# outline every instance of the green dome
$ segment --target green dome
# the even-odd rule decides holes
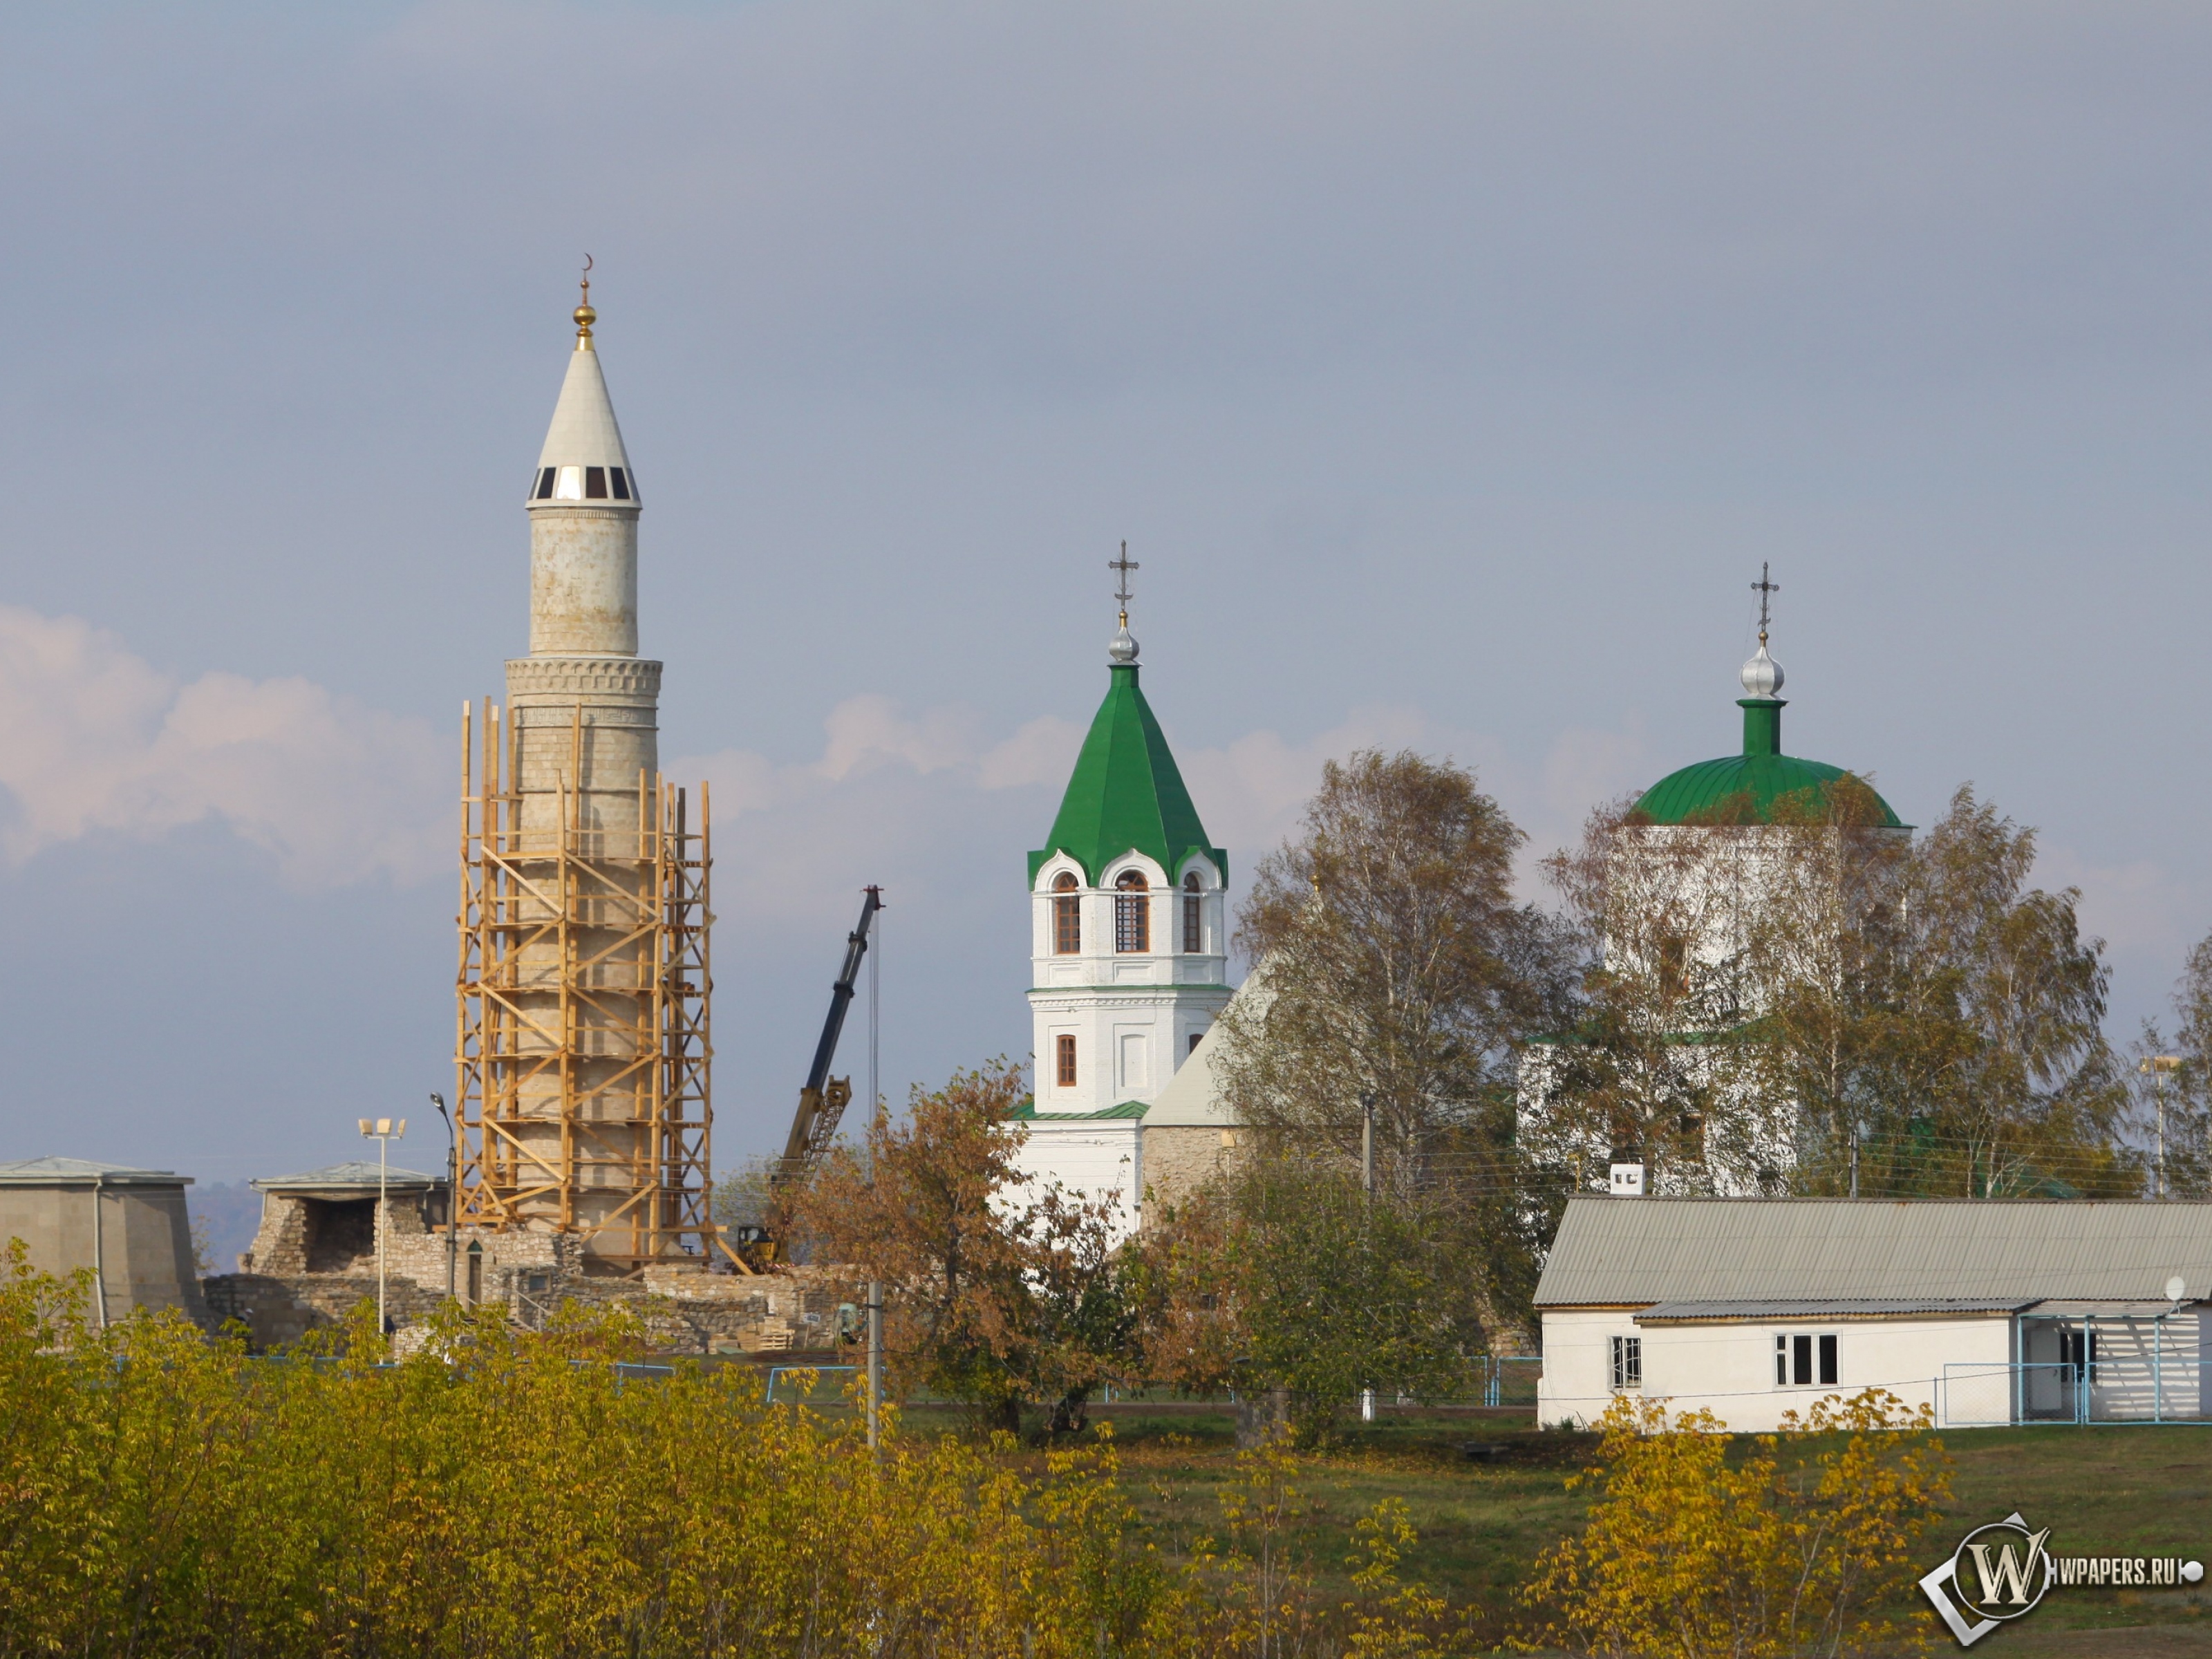
[[[1636,815],[1656,825],[1677,825],[1691,822],[1729,821],[1724,809],[1748,806],[1751,822],[1771,823],[1776,803],[1791,796],[1808,805],[1826,804],[1831,785],[1851,774],[1831,765],[1782,754],[1779,747],[1780,698],[1747,698],[1738,702],[1745,711],[1745,749],[1741,754],[1695,763],[1663,778],[1638,799]],[[1884,827],[1904,827],[1893,811],[1878,793],[1872,795]]]

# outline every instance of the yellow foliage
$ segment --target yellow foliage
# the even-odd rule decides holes
[[[1540,1637],[1599,1654],[1646,1659],[1749,1659],[1847,1652],[1927,1633],[1924,1613],[1903,1629],[1881,1612],[1902,1603],[1922,1569],[1917,1543],[1948,1496],[1948,1456],[1927,1433],[1932,1416],[1872,1389],[1847,1401],[1833,1395],[1784,1419],[1782,1433],[1743,1438],[1733,1451],[1724,1423],[1705,1410],[1670,1418],[1665,1401],[1617,1399],[1602,1420],[1600,1463],[1575,1480],[1600,1488],[1583,1532],[1540,1557],[1523,1596],[1550,1613]]]

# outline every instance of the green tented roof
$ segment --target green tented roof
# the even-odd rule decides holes
[[[1227,878],[1226,852],[1210,844],[1166,740],[1139,688],[1137,664],[1111,664],[1108,692],[1087,734],[1045,847],[1029,854],[1030,881],[1055,853],[1064,853],[1080,865],[1092,886],[1109,862],[1133,850],[1153,859],[1170,878],[1194,853],[1209,859],[1224,884]]]
[[[1814,807],[1826,801],[1829,786],[1850,775],[1843,769],[1779,752],[1780,699],[1759,698],[1739,700],[1745,711],[1745,752],[1697,763],[1663,777],[1638,799],[1634,811],[1650,823],[1664,825],[1709,820],[1733,805],[1747,807],[1751,822],[1771,823],[1777,803],[1792,796]],[[1902,822],[1879,793],[1874,797],[1886,827],[1902,828]]]

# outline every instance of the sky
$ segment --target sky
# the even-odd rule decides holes
[[[1543,854],[1598,804],[1735,746],[1759,565],[1772,564],[1788,750],[1868,773],[1908,822],[1931,823],[1962,783],[2040,832],[2039,880],[2075,885],[2112,966],[2114,1036],[2160,1012],[2187,949],[2212,929],[2203,634],[2212,607],[2212,11],[2182,4],[1225,3],[109,4],[15,12],[1,63],[0,687],[0,1155],[105,1158],[228,1182],[359,1155],[358,1115],[413,1118],[399,1162],[441,1161],[428,1091],[451,1092],[459,714],[526,645],[526,483],[564,368],[577,270],[592,256],[601,357],[641,483],[641,648],[664,661],[663,767],[714,792],[717,1163],[779,1145],[864,884],[883,884],[882,1078],[890,1094],[1028,1044],[1025,872],[1104,683],[1114,551],[1129,541],[1147,690],[1236,879],[1290,831],[1328,757],[1404,745],[1474,766]]]

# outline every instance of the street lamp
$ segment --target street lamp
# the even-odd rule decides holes
[[[458,1239],[458,1167],[459,1148],[458,1132],[441,1095],[433,1091],[428,1097],[447,1123],[448,1131],[448,1187],[446,1223],[448,1237],[448,1268],[447,1294],[448,1303],[455,1300]]]
[[[2154,1077],[2157,1103],[2156,1127],[2156,1197],[2162,1201],[2166,1197],[2166,1078],[2179,1070],[2184,1063],[2182,1057],[2172,1055],[2154,1055],[2144,1059],[2139,1065],[2139,1072]]]
[[[358,1119],[361,1135],[377,1140],[380,1149],[380,1187],[375,1226],[378,1272],[378,1304],[380,1334],[389,1334],[386,1305],[386,1235],[387,1229],[386,1197],[389,1142],[405,1134],[406,1120],[374,1119]]]

